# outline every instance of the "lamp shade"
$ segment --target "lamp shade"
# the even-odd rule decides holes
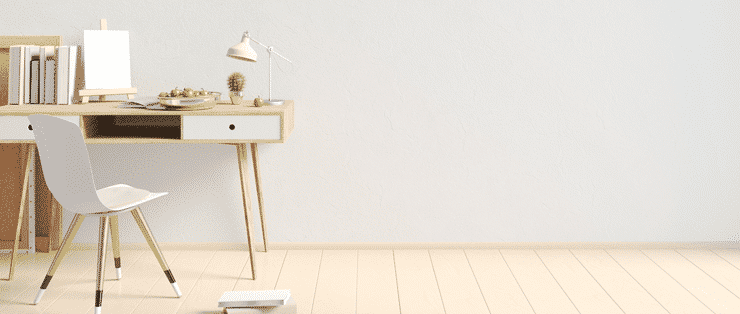
[[[233,46],[228,49],[227,56],[240,60],[254,62],[257,60],[257,55],[255,51],[249,44],[250,40],[246,31],[243,35],[241,42]]]

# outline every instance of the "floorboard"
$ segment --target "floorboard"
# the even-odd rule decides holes
[[[572,302],[533,250],[505,249],[500,250],[503,257],[531,304],[535,312],[539,314],[550,313],[578,313],[578,311]]]
[[[297,306],[297,312],[300,314],[309,314],[312,310],[314,295],[323,252],[320,250],[289,250],[287,254],[280,274],[275,289],[291,289],[291,296],[295,299]]]
[[[708,275],[674,250],[659,250],[642,250],[649,258],[709,308],[716,313],[730,313],[737,314],[740,307],[740,299],[724,287],[714,279]]]
[[[569,250],[565,249],[543,249],[535,251],[553,276],[576,307],[580,313],[587,313],[614,314],[624,313],[614,301]]]
[[[605,251],[623,268],[671,314],[709,314],[713,313],[710,309],[695,297],[654,263],[645,255],[638,250],[610,249]]]
[[[681,249],[657,250],[617,249],[525,249],[345,250],[273,250],[255,253],[256,280],[252,280],[248,251],[231,248],[190,248],[181,246],[177,249],[163,251],[184,296],[177,298],[151,251],[141,248],[122,249],[123,278],[115,281],[112,252],[107,257],[103,305],[104,313],[211,314],[222,313],[217,303],[224,291],[289,289],[298,306],[298,313],[424,314],[487,313],[525,314],[560,313],[650,313],[693,314],[740,313],[740,253],[735,249]],[[93,313],[97,250],[75,249],[64,259],[39,305],[30,305],[54,255],[46,253],[21,255],[14,281],[0,281],[0,313]],[[8,267],[7,255],[0,257],[0,267]]]
[[[475,276],[491,313],[508,314],[535,314],[530,304],[500,253],[499,250],[466,250],[466,255]]]
[[[356,313],[357,261],[357,257],[358,251],[352,250],[324,250],[320,267],[312,309],[312,313],[317,314],[335,314]]]
[[[487,305],[478,284],[463,250],[431,250],[429,251],[446,314],[490,313]]]
[[[401,313],[408,314],[436,314],[445,312],[436,278],[428,250],[394,250],[394,254],[396,266],[397,280]]]
[[[359,250],[358,255],[357,296],[357,314],[395,314],[400,313],[400,307],[398,299],[398,291],[394,261],[393,251],[389,250]]]

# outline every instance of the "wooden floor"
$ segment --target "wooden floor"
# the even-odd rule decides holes
[[[152,253],[142,249],[122,250],[123,279],[115,281],[111,256],[108,261],[103,304],[103,313],[218,313],[217,300],[224,291],[243,290],[290,289],[297,301],[299,313],[421,313],[473,314],[480,313],[691,313],[740,313],[740,252],[735,249],[652,249],[648,250],[594,249],[408,250],[273,250],[256,253],[257,281],[251,280],[247,252],[238,250],[176,250],[164,248],[165,255],[183,293],[183,298],[175,298],[172,289]],[[95,286],[95,250],[71,251],[58,270],[39,305],[30,305],[53,257],[43,253],[22,257],[13,281],[0,281],[0,313],[93,313]],[[3,254],[0,268],[4,277],[8,266],[8,254]]]

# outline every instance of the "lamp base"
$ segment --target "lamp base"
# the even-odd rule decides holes
[[[263,100],[264,103],[268,105],[277,106],[282,105],[284,104],[284,100]]]

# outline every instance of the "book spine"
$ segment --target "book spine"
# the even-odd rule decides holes
[[[20,55],[22,51],[22,47],[18,46],[11,46],[9,50],[9,62],[8,85],[8,104],[18,104],[19,95],[20,61]]]
[[[46,67],[46,51],[45,47],[39,47],[39,81],[38,104],[45,104],[45,89]]]
[[[25,63],[26,65],[25,59],[26,51],[28,47],[22,45],[20,52],[20,58],[18,68],[18,76],[17,78],[19,86],[18,95],[18,105],[24,105],[26,102],[24,97],[25,95],[25,90],[27,85],[26,81],[25,70]]]
[[[55,60],[46,60],[46,70],[45,87],[46,85],[45,94],[45,98],[44,96],[45,103],[52,104],[54,103],[54,85],[55,87],[54,81],[55,75],[54,71],[55,67]]]
[[[68,87],[67,83],[69,74],[68,72],[69,52],[69,47],[65,46],[61,46],[58,48],[57,61],[58,59],[57,70],[57,95],[56,99],[58,104],[68,104],[67,99]]]
[[[31,60],[31,67],[30,98],[30,102],[28,103],[35,104],[39,104],[39,60]]]
[[[70,46],[69,59],[69,69],[68,84],[67,103],[72,105],[73,99],[75,88],[76,81],[77,59],[79,51],[78,46]]]

